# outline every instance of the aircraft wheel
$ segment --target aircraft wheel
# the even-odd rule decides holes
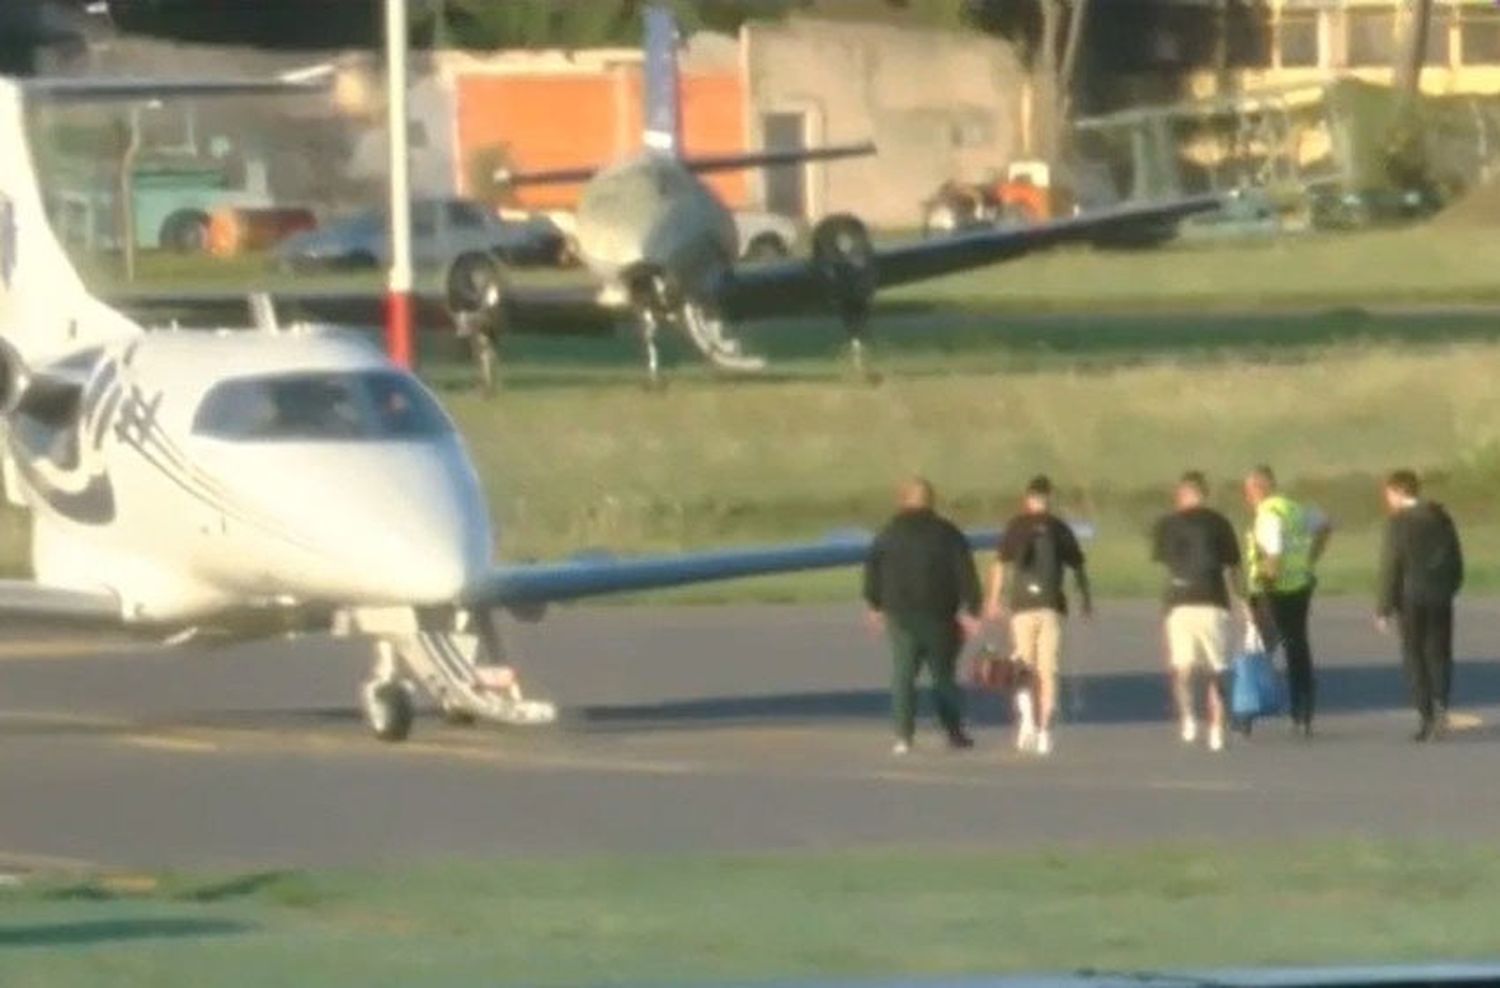
[[[409,736],[415,716],[414,706],[410,693],[405,684],[398,680],[379,680],[367,682],[361,693],[361,706],[367,724],[377,739],[388,742],[400,742]]]

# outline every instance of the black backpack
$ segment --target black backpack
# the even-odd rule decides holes
[[[1211,586],[1221,578],[1222,566],[1212,530],[1205,524],[1176,524],[1169,529],[1166,543],[1163,547],[1164,560],[1174,583],[1179,586]]]
[[[1055,530],[1056,522],[1050,518],[1042,518],[1033,523],[1028,542],[1015,567],[1013,601],[1019,606],[1054,606],[1062,599],[1063,569],[1058,535]]]
[[[1459,591],[1463,578],[1462,552],[1455,525],[1445,509],[1434,503],[1430,503],[1417,510],[1424,510],[1426,515],[1421,536],[1415,540],[1414,553],[1408,578],[1408,587],[1422,596],[1437,599],[1453,597]]]

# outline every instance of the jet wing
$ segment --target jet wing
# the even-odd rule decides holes
[[[503,606],[536,605],[622,592],[651,590],[755,576],[851,566],[864,562],[874,539],[867,532],[841,534],[819,542],[756,548],[719,550],[678,555],[619,558],[603,555],[550,563],[502,566],[494,570],[471,591],[470,602]],[[966,534],[972,548],[991,548],[998,542],[998,531],[977,531]]]
[[[1205,195],[1162,203],[1125,205],[1023,227],[991,230],[916,241],[873,251],[870,263],[873,289],[889,288],[1000,262],[1066,243],[1105,241],[1151,233],[1185,216],[1220,208],[1225,201],[1220,195]],[[720,301],[733,318],[774,315],[826,304],[828,288],[824,273],[806,259],[769,264],[737,267],[722,289]]]
[[[735,154],[688,156],[678,156],[675,160],[685,168],[698,174],[808,163],[874,155],[877,149],[871,141],[858,144],[785,150],[754,151]],[[528,186],[584,183],[596,176],[603,168],[591,166],[527,172],[498,171],[495,176],[498,181],[511,186]]]
[[[118,623],[122,620],[121,601],[114,594],[47,587],[31,581],[9,579],[0,581],[0,614],[6,617],[51,622],[101,625]]]

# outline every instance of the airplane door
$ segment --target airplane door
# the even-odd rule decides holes
[[[796,219],[806,219],[808,214],[808,166],[804,164],[789,164],[764,168],[765,209],[770,212]],[[763,148],[769,152],[800,151],[807,149],[807,114],[803,112],[771,112],[762,115]]]

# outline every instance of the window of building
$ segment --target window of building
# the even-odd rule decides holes
[[[1452,8],[1435,8],[1432,12],[1426,44],[1425,64],[1435,66],[1447,66],[1450,61],[1450,26],[1454,19]]]
[[[1281,67],[1316,67],[1320,66],[1319,15],[1317,11],[1282,11],[1279,21],[1278,42]]]
[[[1466,11],[1460,24],[1461,44],[1461,60],[1464,65],[1500,64],[1500,14],[1488,11]]]
[[[1348,64],[1352,67],[1387,67],[1392,64],[1395,44],[1395,15],[1393,11],[1365,10],[1354,9],[1346,12],[1348,29],[1347,42]]]
[[[1272,65],[1271,50],[1272,22],[1269,13],[1262,8],[1247,6],[1230,7],[1226,18],[1227,44],[1226,56],[1230,65],[1251,68],[1266,68]]]

